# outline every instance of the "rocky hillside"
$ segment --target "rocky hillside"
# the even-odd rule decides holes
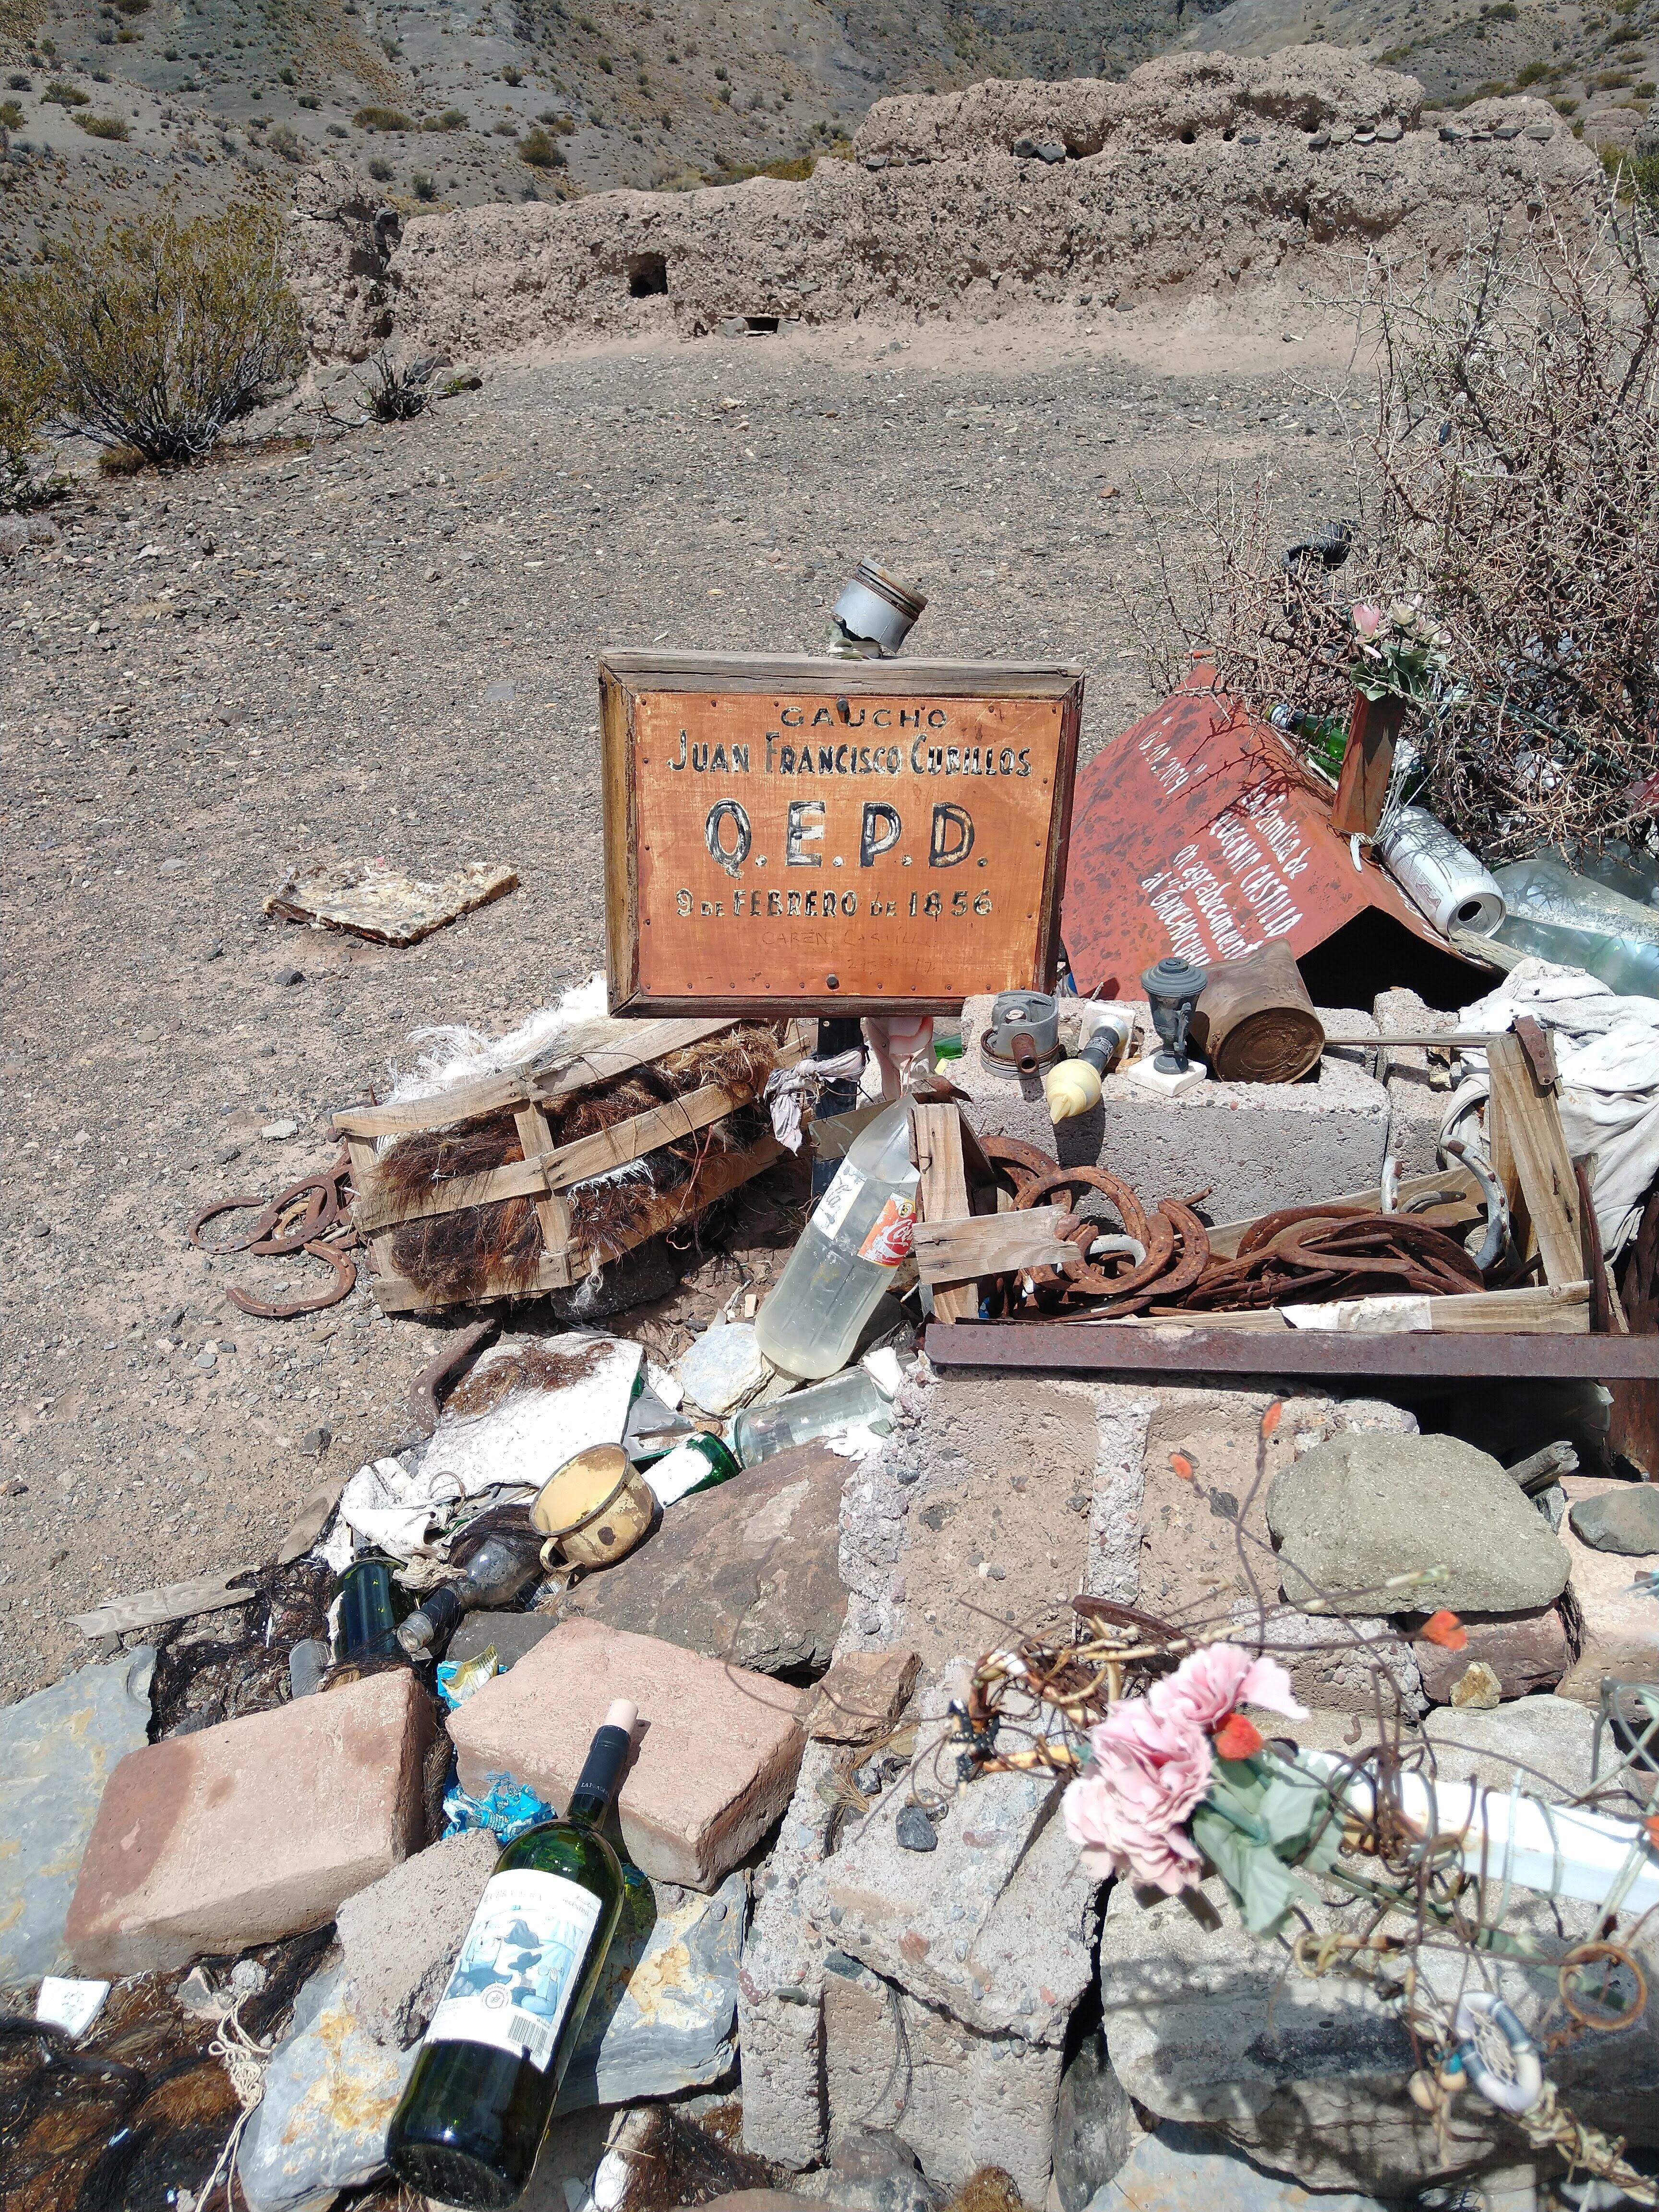
[[[959,0],[0,0],[0,265],[17,265],[79,204],[117,215],[170,188],[187,208],[252,191],[288,200],[300,171],[344,155],[394,208],[467,208],[613,187],[684,188],[778,168],[795,176],[847,146],[877,100],[906,94],[946,95],[984,79],[1115,78],[1170,46],[1262,55],[1312,40],[1346,46],[1419,76],[1431,102],[1534,88],[1595,143],[1630,143],[1659,74],[1659,0],[1620,0],[1606,10],[1573,0],[1057,0],[1040,9]]]
[[[1261,59],[1171,56],[1142,64],[1126,82],[985,82],[955,95],[896,97],[876,105],[858,135],[854,161],[824,162],[806,182],[765,179],[679,194],[606,193],[556,208],[477,209],[386,224],[365,183],[343,164],[311,173],[289,234],[289,264],[317,360],[361,359],[385,340],[462,360],[548,341],[775,331],[795,322],[993,322],[1040,307],[1049,326],[1087,329],[1139,304],[1309,287],[1351,289],[1356,248],[1430,263],[1458,251],[1470,224],[1492,209],[1553,209],[1565,221],[1594,204],[1599,164],[1547,102],[1524,98],[1480,102],[1457,125],[1426,125],[1416,81],[1312,46]]]

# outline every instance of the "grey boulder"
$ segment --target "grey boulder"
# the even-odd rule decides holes
[[[1,1986],[72,1972],[64,1938],[64,1923],[106,1782],[120,1759],[147,1742],[155,1649],[142,1645],[107,1664],[86,1668],[0,1711],[0,1978]]]
[[[1339,1613],[1362,1614],[1407,1609],[1510,1613],[1549,1605],[1566,1585],[1568,1553],[1497,1460],[1457,1437],[1346,1434],[1313,1449],[1275,1475],[1267,1498],[1267,1525],[1280,1553],[1280,1584],[1289,1602],[1303,1607],[1319,1596],[1333,1596]],[[1433,1565],[1447,1570],[1445,1580],[1391,1598],[1378,1588],[1392,1579]]]
[[[377,2041],[405,2048],[423,2033],[449,1977],[469,1924],[500,1853],[489,1832],[477,1830],[431,1844],[341,1905],[336,1922],[355,2016]]]
[[[1573,1532],[1582,1541],[1595,1550],[1643,1558],[1659,1553],[1659,1487],[1645,1483],[1635,1483],[1575,1501],[1568,1516]]]
[[[1055,2120],[1054,2174],[1063,2212],[1080,2212],[1125,2165],[1146,2134],[1132,2103],[1107,2057],[1103,2038],[1097,2033],[1085,2039],[1063,2071]]]

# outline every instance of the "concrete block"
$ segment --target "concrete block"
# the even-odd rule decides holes
[[[1025,2203],[1041,2205],[1048,2193],[1063,2053],[1058,2045],[1030,2045],[1017,2035],[978,2033],[836,1952],[830,1954],[824,1988],[824,2072],[832,2130],[889,2128],[911,2148],[930,2180],[956,2188],[982,2165],[1000,2166],[1012,2177]]]
[[[1553,1689],[1573,1663],[1565,1624],[1559,1608],[1551,1607],[1510,1615],[1459,1615],[1468,1638],[1466,1648],[1455,1653],[1417,1637],[1412,1646],[1425,1694],[1434,1705],[1450,1705],[1468,1668],[1476,1662],[1489,1667],[1496,1676],[1503,1698],[1516,1698]]]
[[[634,1760],[619,1793],[617,1808],[623,1845],[643,1873],[701,1890],[712,1890],[780,1818],[793,1787],[804,1740],[796,1716],[800,1694],[766,1677],[698,1656],[671,1644],[584,1620],[569,1620],[466,1701],[448,1723],[463,1787],[477,1794],[504,1770],[560,1808],[565,1803],[610,1702],[623,1696],[637,1703],[642,1723]]]
[[[1420,1716],[1426,1703],[1412,1647],[1388,1618],[1347,1615],[1338,1618],[1304,1615],[1288,1609],[1274,1613],[1270,1632],[1273,1653],[1287,1668],[1297,1700],[1310,1708],[1353,1713],[1375,1710],[1376,1677],[1379,1671],[1394,1683],[1407,1715]],[[1241,1631],[1247,1633],[1258,1616],[1254,1608],[1237,1610]]]
[[[979,1051],[993,1000],[984,994],[967,1000],[962,1015],[963,1056],[951,1063],[951,1080],[968,1095],[963,1112],[977,1133],[1003,1134],[1037,1145],[1065,1165],[1102,1165],[1131,1186],[1146,1205],[1210,1188],[1202,1212],[1212,1222],[1238,1219],[1377,1183],[1388,1145],[1388,1092],[1350,1056],[1328,1055],[1308,1081],[1287,1085],[1206,1083],[1182,1097],[1165,1099],[1115,1072],[1105,1079],[1100,1105],[1073,1121],[1053,1125],[1039,1079],[1010,1079],[989,1069]]]
[[[1659,1682],[1659,1595],[1648,1583],[1646,1563],[1589,1547],[1573,1530],[1570,1517],[1565,1517],[1557,1535],[1570,1557],[1570,1591],[1580,1622],[1580,1648],[1577,1661],[1557,1686],[1556,1695],[1593,1706],[1598,1703],[1603,1678]],[[1626,1486],[1599,1477],[1575,1475],[1564,1478],[1563,1486],[1570,1504]]]
[[[471,1917],[501,1851],[492,1833],[475,1829],[421,1850],[341,1905],[336,1923],[354,2013],[367,2032],[382,2043],[405,2048],[422,2033],[449,1978]]]
[[[78,1974],[109,1978],[179,1966],[203,1953],[231,1953],[329,1923],[345,1899],[384,1875],[424,1841],[423,1764],[434,1729],[433,1703],[411,1674],[400,1669],[137,1750],[120,1761],[106,1790],[69,1915],[67,1937]]]
[[[1389,1105],[1389,1150],[1398,1161],[1401,1177],[1435,1174],[1440,1170],[1437,1147],[1441,1124],[1450,1101],[1450,1080],[1443,1060],[1431,1064],[1428,1048],[1393,1045],[1379,1054],[1375,1066],[1386,1085]],[[1386,1040],[1391,1033],[1453,1030],[1458,1025],[1456,1014],[1431,1008],[1411,989],[1397,987],[1377,994],[1372,1008],[1378,1037]]]
[[[902,1784],[894,1786],[801,1884],[802,1905],[821,1937],[979,2033],[1016,2033],[1032,2044],[1062,2042],[1073,2007],[1090,1979],[1096,1883],[1085,1872],[1058,1813],[1062,1785],[1036,1775],[991,1775],[960,1787],[935,1828],[937,1849],[923,1857],[898,1845],[894,1818],[909,1794]],[[939,1732],[943,1714],[930,1717],[929,1735]]]
[[[1519,1772],[1522,1790],[1553,1802],[1574,1798],[1590,1789],[1595,1717],[1582,1705],[1552,1694],[1524,1697],[1489,1711],[1435,1708],[1424,1718],[1423,1735],[1434,1750],[1437,1776],[1453,1783],[1473,1779],[1483,1788],[1508,1792]],[[1601,1765],[1605,1775],[1621,1756],[1608,1731],[1603,1734]],[[1615,1817],[1628,1817],[1633,1808],[1610,1802],[1599,1808]]]
[[[1137,1587],[1145,1431],[1153,1401],[1147,1391],[1012,1375],[918,1375],[899,1393],[893,1436],[848,1479],[842,1504],[840,1574],[852,1593],[845,1649],[907,1644],[921,1656],[923,1682],[937,1682],[954,1658],[976,1656],[993,1640],[995,1621],[1033,1622],[1085,1590],[1133,1604]]]
[[[830,1782],[836,1753],[833,1747],[807,1743],[796,1789],[766,1866],[757,1877],[754,1911],[738,1980],[738,2022],[742,2052],[744,2144],[747,2149],[796,2172],[818,2164],[825,2150],[829,2126],[823,2069],[823,1944],[805,1914],[800,1894],[802,1882],[823,1857],[830,1808],[820,1790]]]
[[[146,1744],[155,1650],[143,1645],[106,1665],[86,1668],[0,1711],[0,1988],[69,1972],[70,1962],[64,1930],[82,1860],[111,1771],[127,1753]]]

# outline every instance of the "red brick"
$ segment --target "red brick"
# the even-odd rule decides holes
[[[106,1784],[65,1927],[76,1974],[105,1978],[177,1967],[202,1954],[229,1953],[327,1923],[343,1900],[383,1875],[424,1842],[423,1763],[434,1729],[432,1701],[410,1673],[400,1669],[131,1752],[118,1763]]]
[[[1435,1704],[1450,1704],[1454,1690],[1471,1664],[1483,1662],[1497,1675],[1501,1697],[1506,1700],[1552,1690],[1573,1663],[1559,1610],[1552,1607],[1521,1614],[1459,1615],[1468,1638],[1466,1647],[1455,1652],[1419,1638],[1412,1644],[1426,1695]]]
[[[471,1791],[487,1790],[490,1776],[507,1771],[562,1810],[609,1703],[624,1696],[637,1705],[641,1717],[636,1753],[617,1800],[623,1840],[635,1863],[651,1876],[710,1891],[782,1814],[793,1790],[805,1741],[796,1717],[799,1693],[770,1678],[692,1653],[664,1641],[575,1619],[563,1622],[504,1674],[476,1692],[449,1719],[460,1781]]]

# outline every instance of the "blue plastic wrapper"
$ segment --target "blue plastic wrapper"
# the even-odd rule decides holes
[[[501,1844],[507,1844],[534,1826],[556,1817],[555,1809],[529,1788],[518,1784],[509,1772],[489,1776],[489,1790],[481,1797],[475,1797],[462,1789],[458,1781],[453,1782],[444,1796],[445,1838],[487,1827]]]

